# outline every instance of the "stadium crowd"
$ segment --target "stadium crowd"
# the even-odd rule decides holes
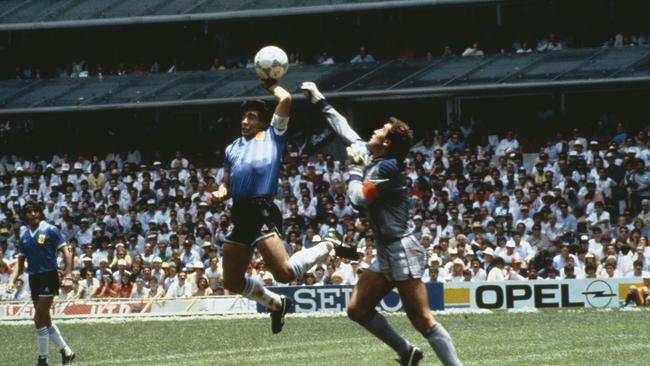
[[[90,62],[84,59],[72,61],[67,66],[59,65],[54,72],[51,76],[61,78],[79,78],[96,77],[101,78],[108,75],[125,75],[129,74],[142,75],[150,73],[207,70],[216,71],[237,68],[254,68],[254,56],[242,57],[235,55],[230,55],[222,58],[216,57],[208,62],[191,63],[179,58],[166,62],[156,59],[148,63],[141,60],[137,62],[122,61],[112,64],[108,62]],[[441,52],[430,50],[423,54],[418,54],[412,49],[406,46],[399,49],[395,55],[385,55],[403,60],[424,57],[430,59],[437,56],[445,57],[462,56],[483,56],[493,53],[514,53],[518,54],[540,52],[558,51],[572,47],[572,39],[564,39],[552,32],[534,41],[521,40],[513,42],[510,46],[497,49],[483,50],[478,40],[467,46],[462,52],[454,51],[453,45],[446,45]],[[311,56],[295,51],[288,54],[290,65],[307,64],[329,65],[343,62],[356,63],[375,62],[378,58],[374,56],[366,46],[360,45],[358,50],[342,52],[336,57],[325,50],[318,54]],[[645,46],[648,42],[648,36],[641,34],[627,34],[617,33],[601,43],[603,48]],[[41,69],[35,66],[16,66],[13,79],[39,79],[43,77]]]
[[[413,148],[403,167],[410,194],[413,233],[426,250],[428,267],[422,280],[426,282],[534,280],[538,279],[649,277],[650,247],[647,243],[650,226],[650,172],[645,168],[650,162],[649,129],[632,131],[620,123],[586,134],[576,128],[566,137],[560,132],[537,151],[525,151],[514,132],[477,139],[470,125],[427,133]],[[28,300],[27,275],[23,275],[12,294],[4,293],[4,286],[15,263],[19,235],[24,229],[19,209],[29,201],[41,202],[45,219],[59,227],[64,238],[75,250],[73,287],[61,288],[60,298],[134,298],[206,296],[224,294],[221,266],[221,247],[231,227],[229,203],[208,205],[208,194],[220,185],[223,174],[222,167],[197,167],[178,151],[171,161],[144,161],[138,149],[90,160],[83,156],[54,155],[48,160],[34,161],[26,156],[0,156],[0,298],[7,300]],[[374,231],[350,204],[345,194],[348,175],[346,163],[320,152],[312,156],[297,153],[295,145],[289,144],[285,155],[276,202],[284,217],[283,234],[288,254],[310,247],[321,237],[332,234],[361,253],[358,262],[332,257],[326,264],[312,269],[297,285],[355,284],[376,253]],[[256,251],[246,274],[270,285],[278,285]],[[647,299],[647,288],[637,289],[638,298]]]

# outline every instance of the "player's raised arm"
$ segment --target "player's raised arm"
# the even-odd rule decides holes
[[[286,123],[283,125],[278,125],[279,123],[275,122],[275,118],[270,122],[276,129],[280,130],[284,130],[287,126],[291,108],[292,102],[292,98],[291,94],[274,80],[272,79],[266,79],[261,81],[263,87],[271,93],[276,99],[278,103],[275,109],[274,114],[282,119],[286,119]]]
[[[365,143],[357,133],[352,129],[347,120],[347,119],[326,102],[323,94],[318,89],[316,84],[312,82],[305,82],[301,85],[301,89],[310,102],[320,107],[329,125],[345,142],[348,146],[355,143],[361,143],[365,145]]]

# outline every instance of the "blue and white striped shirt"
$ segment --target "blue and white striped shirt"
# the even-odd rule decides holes
[[[242,136],[236,140],[225,149],[225,156],[224,171],[230,173],[229,192],[234,201],[250,198],[268,196],[272,197],[276,195],[281,161],[287,138],[286,130],[277,130],[272,122],[266,130],[258,132],[256,136],[248,140]],[[274,115],[273,120],[282,118]]]

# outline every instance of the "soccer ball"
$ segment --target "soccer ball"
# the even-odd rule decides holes
[[[288,70],[288,58],[286,53],[281,48],[274,46],[266,46],[258,51],[254,59],[255,69],[260,78],[265,79],[271,78],[277,80],[283,77]]]

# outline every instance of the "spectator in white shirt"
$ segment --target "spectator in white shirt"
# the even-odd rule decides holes
[[[616,269],[615,265],[609,262],[607,262],[604,267],[601,271],[599,275],[599,278],[620,278],[622,277],[620,273]]]
[[[568,262],[568,257],[573,257],[573,262],[576,263],[577,259],[574,255],[569,253],[569,243],[563,242],[561,248],[560,253],[556,255],[553,259],[553,266],[556,271],[560,272]]]
[[[527,53],[531,53],[533,52],[532,47],[531,49],[526,41],[525,41],[521,43],[521,45],[517,48],[516,53],[518,54]]]
[[[484,52],[481,50],[478,42],[474,42],[472,46],[467,48],[461,55],[465,57],[470,56],[484,56]]]
[[[464,281],[464,278],[463,273],[465,269],[465,267],[463,261],[459,258],[457,258],[453,260],[450,273],[449,273],[445,279],[446,282],[460,282]]]
[[[586,220],[589,229],[593,231],[594,228],[598,227],[603,232],[607,232],[610,228],[610,213],[604,210],[604,203],[601,201],[599,201],[594,203],[594,212],[589,215]]]
[[[181,271],[178,275],[178,281],[171,284],[166,293],[166,298],[187,298],[192,296],[192,285],[187,279],[187,272]]]
[[[505,138],[500,141],[495,151],[495,156],[504,156],[508,152],[516,152],[519,148],[519,143],[515,136],[513,131],[508,131]]]
[[[135,282],[135,286],[132,289],[130,296],[130,298],[135,299],[140,299],[148,297],[149,292],[148,288],[144,287],[144,280],[141,278],[136,278]]]
[[[476,258],[473,258],[471,262],[471,267],[472,281],[484,281],[487,279],[487,275],[485,271],[480,265],[480,261]]]
[[[488,274],[487,279],[489,281],[503,281],[505,278],[505,274],[504,270],[505,266],[504,261],[502,257],[497,257],[494,259],[495,265],[490,271]]]
[[[77,295],[80,299],[88,299],[94,294],[96,289],[100,286],[100,282],[94,275],[93,271],[88,270],[90,271],[86,271],[86,275],[84,280],[80,281],[80,283],[78,288]]]

